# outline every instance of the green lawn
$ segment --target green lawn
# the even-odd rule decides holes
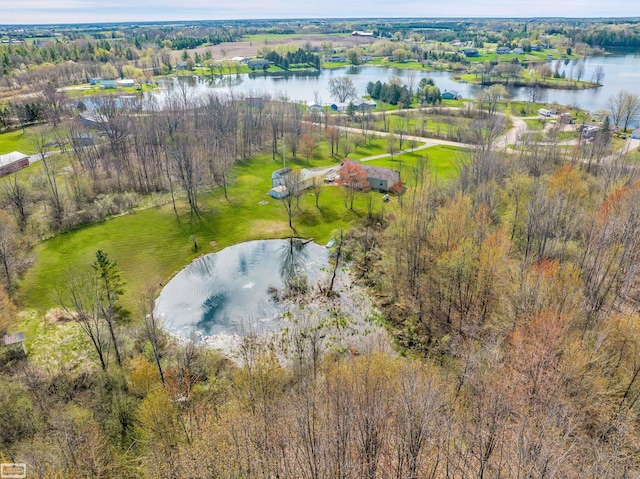
[[[206,76],[225,75],[249,73],[254,72],[247,65],[234,62],[232,62],[222,64],[221,68],[198,67],[191,71],[184,70],[177,72],[172,72],[167,75],[169,77],[179,75],[197,75]],[[277,67],[270,67],[267,71],[278,71]],[[260,72],[263,70],[256,70],[256,72]],[[277,68],[274,70],[270,69],[272,68]]]
[[[516,59],[521,62],[544,62],[548,61],[547,57],[548,53],[552,55],[554,59],[561,59],[561,53],[553,51],[534,52],[530,52],[523,54],[517,54],[513,53],[505,54],[497,54],[494,49],[492,50],[487,50],[486,53],[482,54],[478,57],[470,57],[466,59],[471,63],[488,62],[494,63],[501,62],[510,62]],[[574,58],[575,56],[569,57]]]
[[[32,143],[31,135],[40,127],[31,127],[26,130],[26,134],[22,129],[0,133],[0,154],[6,154],[16,150],[26,154],[32,154],[36,152]]]
[[[82,88],[72,88],[65,90],[66,94],[71,98],[87,97],[99,95],[112,94],[120,94],[124,93],[131,94],[139,94],[143,92],[153,91],[157,89],[158,85],[151,83],[142,83],[140,88],[136,87],[111,88],[107,89],[102,89],[97,85],[82,85]]]
[[[320,198],[320,209],[316,208],[314,195],[308,191],[300,200],[300,209],[293,216],[294,232],[289,228],[287,215],[281,202],[268,196],[272,172],[282,166],[281,158],[272,159],[270,155],[262,155],[236,166],[232,172],[232,184],[229,188],[229,202],[224,198],[222,189],[201,194],[201,218],[190,222],[185,202],[179,202],[180,222],[176,218],[170,203],[124,215],[59,235],[36,246],[31,253],[34,263],[19,285],[17,300],[22,308],[18,329],[26,332],[29,339],[27,345],[31,359],[49,365],[64,364],[70,367],[83,365],[92,352],[88,342],[75,323],[49,324],[41,318],[45,311],[58,305],[57,292],[68,274],[87,271],[99,248],[117,262],[126,283],[122,305],[136,317],[137,301],[145,289],[152,288],[157,292],[168,280],[196,257],[244,241],[295,236],[313,239],[323,245],[341,229],[346,229],[366,215],[368,194],[357,194],[353,211],[345,208],[342,187],[327,184]],[[446,146],[437,146],[428,149],[373,161],[366,163],[400,170],[407,185],[413,184],[411,168],[420,157],[427,157],[429,171],[438,178],[445,180],[456,176],[460,163],[466,159],[465,149]],[[329,156],[327,144],[323,140],[310,160],[310,167],[337,165],[340,160]],[[362,147],[353,158],[383,153],[386,143],[384,139],[375,139],[370,147]],[[383,203],[382,194],[373,192],[374,211],[393,211],[399,207],[398,202]],[[287,166],[308,167],[306,159],[287,159]],[[194,250],[193,237],[199,246]],[[39,168],[39,163],[28,168]]]
[[[544,126],[539,119],[525,119],[527,120],[523,120],[527,125],[528,130],[540,131],[542,130]]]
[[[412,174],[411,170],[419,158],[426,158],[429,171],[438,179],[451,179],[457,175],[460,164],[468,159],[468,150],[462,148],[451,146],[440,145],[409,153],[397,155],[392,159],[390,157],[366,162],[367,165],[378,166],[400,170],[401,175],[406,183],[410,186],[413,184]]]
[[[127,308],[135,308],[135,300],[147,286],[156,287],[165,282],[195,257],[240,242],[254,239],[287,237],[292,235],[315,238],[320,244],[328,241],[335,229],[345,228],[367,210],[364,199],[358,198],[356,202],[356,212],[344,209],[340,188],[328,187],[320,199],[321,211],[315,207],[314,199],[309,193],[301,201],[301,211],[294,214],[293,223],[296,231],[289,230],[286,212],[282,204],[268,196],[272,171],[282,166],[281,160],[274,161],[267,154],[235,167],[233,172],[234,184],[229,189],[229,203],[225,199],[220,189],[201,196],[201,219],[190,222],[186,207],[181,203],[181,222],[177,221],[170,204],[125,215],[59,235],[36,246],[32,253],[34,264],[21,282],[17,298],[23,307],[43,310],[56,305],[56,294],[51,285],[61,285],[68,271],[82,271],[92,262],[96,250],[102,249],[118,262],[127,285],[123,300]],[[339,163],[337,159],[313,159],[312,167]],[[305,160],[289,161],[286,166],[306,166]],[[193,251],[192,234],[199,245],[198,251]]]
[[[315,199],[309,191],[300,201],[300,211],[295,212],[293,218],[294,232],[289,228],[287,214],[280,201],[269,197],[268,192],[271,186],[271,172],[283,166],[281,157],[272,160],[271,155],[262,155],[236,165],[232,170],[228,202],[221,188],[200,195],[201,217],[191,221],[185,203],[179,202],[180,222],[176,219],[171,203],[127,214],[61,234],[36,246],[32,252],[34,263],[21,282],[17,298],[23,307],[45,310],[57,304],[56,292],[52,285],[62,285],[68,272],[85,271],[99,248],[118,262],[127,285],[123,300],[126,307],[134,311],[136,300],[147,286],[158,288],[197,256],[246,240],[296,236],[315,239],[320,244],[326,243],[337,229],[346,228],[367,212],[365,195],[357,195],[354,212],[345,208],[341,188],[327,185],[320,199],[320,209],[315,208]],[[457,158],[461,156],[460,149],[449,147],[435,147],[424,150],[370,163],[395,168],[399,160],[405,165],[413,165],[418,157],[428,155],[430,166],[437,175],[446,178],[455,175]],[[303,158],[294,159],[287,157],[287,167],[315,167],[338,165],[342,156],[340,151],[336,157],[330,157],[327,141],[321,141],[309,163]],[[386,138],[376,138],[367,146],[362,146],[348,155],[355,159],[382,154],[386,149]],[[198,251],[194,250],[192,236],[198,244]]]
[[[559,140],[565,142],[563,141],[568,141],[577,139],[579,134],[575,131],[562,131],[560,134]]]

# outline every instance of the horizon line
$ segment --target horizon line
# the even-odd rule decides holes
[[[158,24],[179,22],[183,23],[224,22],[276,21],[315,20],[347,21],[370,20],[486,20],[525,20],[529,21],[536,20],[609,20],[620,20],[640,22],[640,16],[567,16],[524,16],[520,17],[504,16],[481,16],[471,15],[469,16],[438,16],[430,17],[426,16],[406,17],[383,16],[361,17],[327,17],[309,16],[287,17],[266,17],[244,18],[177,19],[153,20],[90,21],[41,23],[0,23],[0,27],[16,27],[49,26],[53,27],[89,25],[111,25],[134,24]]]

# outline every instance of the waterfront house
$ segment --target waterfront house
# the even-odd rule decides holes
[[[461,98],[461,96],[457,91],[453,90],[449,91],[445,90],[441,95],[441,98],[444,99],[452,100],[456,100]]]
[[[509,47],[506,47],[502,46],[504,47],[499,47],[496,49],[496,53],[499,54],[507,54],[511,53],[511,51]]]

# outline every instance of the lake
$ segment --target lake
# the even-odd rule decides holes
[[[323,270],[328,264],[328,249],[312,242],[305,244],[298,240],[262,240],[242,243],[224,249],[217,253],[205,255],[197,259],[182,270],[164,287],[156,302],[155,312],[161,319],[166,330],[179,337],[189,339],[194,335],[199,340],[206,340],[209,344],[222,345],[229,342],[229,337],[252,331],[264,332],[278,328],[280,323],[278,319],[283,310],[273,298],[269,288],[276,288],[280,293],[305,281],[312,288]]]
[[[178,77],[170,80],[187,82],[201,92],[213,90],[240,93],[253,96],[265,93],[273,94],[281,93],[296,101],[308,102],[314,100],[314,92],[318,93],[323,103],[330,103],[332,99],[328,91],[328,83],[330,78],[347,75],[353,80],[359,95],[365,95],[367,82],[388,81],[391,76],[397,75],[406,82],[412,73],[416,76],[415,84],[424,76],[430,76],[442,91],[455,90],[466,98],[473,98],[482,87],[470,84],[459,83],[452,80],[450,72],[401,70],[393,68],[366,66],[350,67],[311,73],[253,74],[230,75],[221,78],[197,77]],[[586,110],[593,111],[600,109],[607,109],[608,98],[622,90],[627,90],[640,95],[640,53],[629,53],[586,58],[584,79],[590,80],[596,67],[600,65],[604,68],[605,74],[604,85],[600,88],[585,90],[546,90],[546,101],[569,105],[574,105]],[[525,88],[510,88],[513,100],[528,100]],[[568,77],[571,67],[570,62],[561,61],[560,72],[565,71]]]

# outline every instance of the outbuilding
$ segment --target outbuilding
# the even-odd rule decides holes
[[[283,185],[279,185],[281,186],[277,186],[270,189],[269,194],[272,197],[276,199],[280,199],[284,198],[288,196],[288,192],[286,187]]]
[[[640,128],[636,129],[631,133],[631,138],[634,139],[640,139]]]
[[[453,90],[449,91],[445,90],[441,95],[442,100],[443,99],[452,100],[456,100],[461,98],[461,96],[457,91]]]
[[[0,176],[3,176],[7,174],[12,173],[28,166],[29,164],[29,156],[19,152],[15,151],[4,155],[0,155]]]
[[[135,85],[135,80],[133,79],[126,78],[122,79],[116,80],[116,86],[119,87],[134,87]]]
[[[321,114],[322,112],[322,107],[321,103],[314,101],[312,101],[307,103],[307,108],[309,113],[314,114]]]
[[[272,187],[283,186],[285,183],[285,179],[288,174],[292,171],[291,168],[285,167],[278,170],[272,172]]]

